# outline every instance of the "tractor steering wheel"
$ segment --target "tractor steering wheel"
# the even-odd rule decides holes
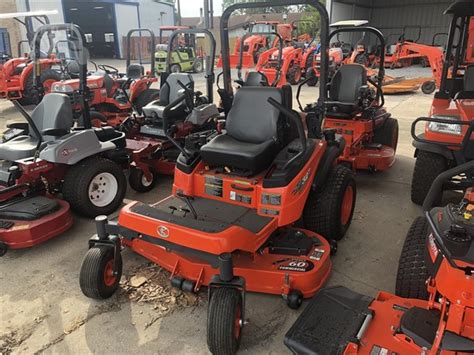
[[[119,72],[118,69],[109,65],[103,64],[97,65],[98,69],[105,71],[108,74],[114,75],[118,75]]]
[[[184,94],[185,98],[184,98],[187,109],[192,110],[194,107],[194,92],[187,86],[191,84],[190,82],[188,85],[184,85],[179,79],[177,82],[180,87],[184,90]]]

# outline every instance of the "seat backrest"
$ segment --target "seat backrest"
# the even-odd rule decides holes
[[[178,83],[179,80],[183,85],[187,86],[194,91],[194,82],[193,78],[191,74],[181,73],[170,73],[166,79],[166,83],[161,87],[160,94],[160,105],[166,105],[172,102],[178,98],[180,93],[183,89]]]
[[[41,102],[34,109],[31,114],[32,119],[40,132],[46,129],[59,129],[70,130],[73,125],[73,112],[70,99],[66,94],[51,93],[44,96]],[[45,136],[44,140],[50,140],[54,138]],[[31,128],[29,132],[34,132]]]
[[[103,78],[103,83],[105,90],[106,88],[107,96],[109,97],[111,96],[113,84],[114,84],[114,80],[111,78],[109,74],[108,74],[104,71],[98,71],[93,75],[100,76]]]
[[[347,103],[357,103],[359,96],[361,87],[367,84],[367,74],[366,70],[362,65],[356,64],[348,64],[342,66],[336,73],[332,79],[329,94],[330,101],[337,101]]]
[[[130,64],[127,69],[127,77],[133,79],[139,79],[143,76],[145,71],[143,66],[139,64]]]
[[[254,71],[249,71],[245,80],[245,86],[269,86],[269,84],[267,78],[259,72]]]
[[[274,99],[279,103],[283,103],[282,93],[280,89],[272,87],[258,87],[244,86],[238,90],[235,94],[232,107],[229,112],[226,121],[226,130],[228,135],[240,141],[250,143],[262,143],[272,139],[277,140],[278,132],[278,123],[280,112],[267,101],[270,97]]]

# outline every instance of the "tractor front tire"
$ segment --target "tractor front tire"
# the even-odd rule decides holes
[[[121,254],[118,252],[117,269],[117,274],[114,276],[113,269],[115,261],[114,258],[114,247],[112,246],[101,245],[90,248],[84,258],[81,267],[79,280],[81,289],[84,295],[87,297],[95,299],[105,299],[110,297],[115,293],[119,286],[120,280],[122,273],[122,261]]]
[[[426,286],[426,282],[429,277],[429,270],[427,266],[428,254],[426,243],[426,239],[428,235],[429,225],[425,217],[418,217],[412,224],[409,230],[403,246],[399,261],[396,283],[396,295],[402,297],[407,298],[428,299],[428,295]]]
[[[385,146],[392,148],[396,152],[397,147],[398,143],[399,133],[399,125],[397,119],[391,118],[393,117],[388,117],[380,128],[377,129],[374,134],[373,141],[375,143],[379,143]]]
[[[93,218],[99,215],[106,215],[110,214],[119,208],[122,202],[126,192],[127,184],[124,174],[120,166],[111,160],[98,157],[89,157],[77,163],[69,169],[65,176],[62,190],[64,199],[68,202],[75,211],[84,216]]]
[[[448,169],[448,160],[441,155],[430,152],[420,150],[417,154],[412,178],[411,189],[411,199],[414,204],[422,205],[430,188],[437,176]],[[434,202],[438,205],[441,201],[439,200]]]
[[[293,63],[289,66],[291,67],[288,69],[287,77],[287,81],[292,85],[297,85],[301,79],[301,69],[298,64]]]
[[[232,355],[236,353],[239,347],[241,338],[243,322],[242,316],[243,314],[243,305],[241,293],[238,289],[227,287],[220,287],[214,289],[212,293],[208,308],[207,327],[207,342],[209,350],[212,354],[227,355]]]
[[[318,191],[310,190],[303,212],[303,219],[305,227],[310,230],[319,234],[328,240],[341,240],[345,234],[350,225],[354,211],[356,200],[356,185],[354,175],[350,169],[342,165],[336,165],[331,171],[322,190]]]

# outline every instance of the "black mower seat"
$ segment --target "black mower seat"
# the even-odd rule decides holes
[[[127,71],[126,75],[128,78],[135,79],[139,79],[144,75],[145,71],[143,66],[139,64],[130,64],[127,69]]]
[[[468,65],[465,70],[463,82],[463,90],[458,92],[455,96],[455,99],[474,99],[474,65]]]
[[[244,83],[244,86],[270,86],[267,77],[263,74],[261,73],[256,71],[252,71],[248,73]]]
[[[362,65],[356,64],[348,64],[341,67],[334,76],[331,83],[329,93],[329,99],[326,103],[327,111],[326,116],[332,118],[351,119],[356,114],[362,110],[360,103],[361,90],[367,85],[367,74],[366,70]]]
[[[40,132],[49,129],[56,129],[62,131],[69,132],[73,124],[73,114],[70,99],[67,95],[55,93],[51,93],[44,96],[43,100],[38,104],[31,114],[31,117]],[[0,159],[12,161],[28,158],[33,156],[36,150],[38,144],[38,140],[30,126],[29,131],[29,135],[23,135],[16,137],[11,140],[4,143],[0,144]],[[59,136],[42,135],[43,144],[55,140]]]
[[[236,92],[233,103],[226,120],[226,134],[219,135],[201,148],[202,160],[212,166],[222,166],[243,171],[250,175],[255,174],[267,168],[272,162],[278,152],[277,131],[280,112],[267,101],[270,97],[283,104],[283,92],[279,89],[271,87],[243,87]]]

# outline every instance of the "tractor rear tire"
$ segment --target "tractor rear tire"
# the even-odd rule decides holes
[[[159,99],[159,95],[160,91],[161,90],[149,88],[144,91],[135,99],[134,104],[139,114],[142,114],[142,108],[151,102]]]
[[[220,287],[214,289],[212,293],[208,308],[207,325],[207,342],[209,350],[212,354],[227,355],[232,355],[236,353],[239,347],[241,338],[243,321],[242,316],[242,309],[243,305],[241,293],[238,289],[227,287]]]
[[[341,240],[345,234],[350,225],[354,211],[356,200],[356,185],[353,172],[348,168],[342,165],[336,165],[332,169],[327,178],[325,185],[321,191],[310,190],[303,212],[303,219],[305,227],[310,230],[319,234],[328,240]]]
[[[422,205],[430,188],[437,176],[448,169],[448,161],[441,155],[421,150],[417,153],[411,186],[411,199],[414,204]],[[442,199],[438,199],[435,203],[436,205],[440,203]]]
[[[120,166],[111,160],[98,157],[89,157],[77,163],[69,169],[65,176],[62,190],[64,199],[68,202],[75,211],[84,216],[93,218],[99,215],[107,215],[112,213],[120,207],[126,192],[127,184],[124,174]]]
[[[390,117],[384,121],[383,126],[377,129],[374,134],[373,141],[375,143],[379,143],[385,146],[391,147],[396,152],[397,147],[398,143],[399,133],[399,125],[397,119]]]
[[[396,282],[396,295],[402,297],[407,298],[428,299],[428,295],[426,286],[426,282],[429,277],[429,270],[427,264],[428,258],[428,254],[426,243],[426,239],[428,235],[429,225],[425,217],[418,217],[413,222],[407,234],[400,256]]]
[[[117,275],[113,275],[114,255],[114,246],[99,245],[101,246],[95,246],[89,249],[82,262],[79,279],[81,289],[84,295],[87,297],[95,299],[105,299],[110,297],[115,293],[119,286],[120,280],[122,273],[122,261],[121,254],[118,252],[117,269]]]
[[[301,79],[301,69],[298,64],[293,63],[290,65],[290,69],[289,67],[287,75],[287,80],[290,84],[291,85],[297,85]]]
[[[312,69],[314,68],[308,68],[306,73],[307,85],[311,87],[315,87],[317,84],[319,80],[319,79],[314,70]]]
[[[38,104],[34,102],[34,83],[33,72],[30,72],[27,77],[25,83],[25,88],[22,94],[24,96],[18,100],[21,105],[25,105]],[[40,81],[42,85],[46,82],[49,83],[53,81],[61,81],[61,75],[57,71],[50,69],[46,69],[41,72]],[[39,101],[41,101],[43,97],[39,97]],[[45,94],[49,92],[50,91],[45,91]],[[52,89],[49,86],[48,90]]]

